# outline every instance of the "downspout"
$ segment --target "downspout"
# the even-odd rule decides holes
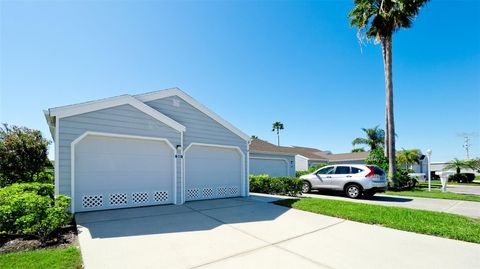
[[[247,146],[246,165],[246,175],[247,179],[246,190],[246,197],[248,197],[250,196],[249,189],[249,164],[250,156],[249,158],[250,145],[252,141],[250,138],[247,142]]]

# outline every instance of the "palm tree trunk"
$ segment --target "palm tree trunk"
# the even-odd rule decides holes
[[[384,56],[384,66],[386,89],[386,115],[387,121],[386,126],[387,128],[386,133],[386,137],[387,142],[386,146],[388,150],[389,167],[388,176],[394,188],[398,187],[398,183],[395,177],[396,170],[396,160],[395,139],[394,116],[393,97],[392,64],[392,37],[391,35],[382,39],[382,49]]]
[[[280,146],[279,133],[279,129],[277,129],[277,145]]]

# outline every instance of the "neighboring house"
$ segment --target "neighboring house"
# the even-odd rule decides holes
[[[267,152],[270,154],[294,154],[295,158],[295,167],[296,171],[302,171],[307,170],[312,167],[319,164],[325,164],[329,163],[334,164],[364,164],[366,159],[368,158],[368,152],[358,152],[334,154],[329,151],[323,151],[318,149],[307,147],[295,146],[287,147],[277,146],[262,140],[257,139],[253,139],[250,148],[251,153],[254,150]],[[411,166],[416,173],[428,173],[428,158],[421,158],[420,164],[415,164]],[[253,170],[251,167],[251,174],[255,174],[253,172],[261,171],[260,168]],[[252,158],[249,159],[252,163]]]
[[[262,140],[256,139],[252,139],[250,146],[249,157],[250,164],[249,165],[251,175],[267,174],[271,176],[284,176],[295,177],[295,154],[282,149],[284,147],[279,147]]]
[[[307,148],[297,147],[288,147],[278,146],[259,139],[252,139],[250,146],[250,174],[270,174],[283,175],[280,171],[285,171],[284,166],[275,165],[281,168],[277,168],[274,173],[269,167],[273,167],[270,164],[265,166],[266,163],[271,161],[263,160],[262,162],[261,158],[276,159],[284,159],[288,162],[290,162],[290,167],[289,171],[286,175],[293,176],[295,175],[295,171],[306,170],[310,167],[319,164],[328,163],[328,159],[319,155],[316,151],[326,154],[324,152]]]
[[[431,165],[431,171],[434,176],[436,171],[437,172],[445,171],[444,169],[446,165],[450,163],[451,162],[432,162]],[[480,175],[480,174],[478,171],[470,169],[462,168],[461,171],[463,173],[473,173],[476,175]],[[449,169],[448,171],[456,172],[456,170],[454,169]]]
[[[190,200],[210,199],[248,195],[248,136],[179,89],[175,88],[137,95],[125,95],[89,102],[49,109],[45,113],[55,144],[55,193],[72,196],[72,212],[165,204],[180,204]]]

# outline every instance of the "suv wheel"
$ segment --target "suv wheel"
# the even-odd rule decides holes
[[[303,181],[302,190],[303,193],[309,193],[311,190],[311,184],[307,181]]]
[[[358,185],[354,184],[349,184],[351,185],[347,185],[345,189],[345,193],[347,197],[355,199],[359,197],[360,196],[362,192],[360,187]]]

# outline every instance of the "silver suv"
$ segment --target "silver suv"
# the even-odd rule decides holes
[[[303,192],[306,193],[316,189],[325,189],[343,191],[349,198],[358,198],[362,195],[365,197],[371,197],[378,192],[383,192],[387,189],[388,181],[387,183],[385,172],[379,167],[372,165],[343,164],[341,165],[333,165],[324,167],[310,174],[304,175],[299,178],[303,180]]]

